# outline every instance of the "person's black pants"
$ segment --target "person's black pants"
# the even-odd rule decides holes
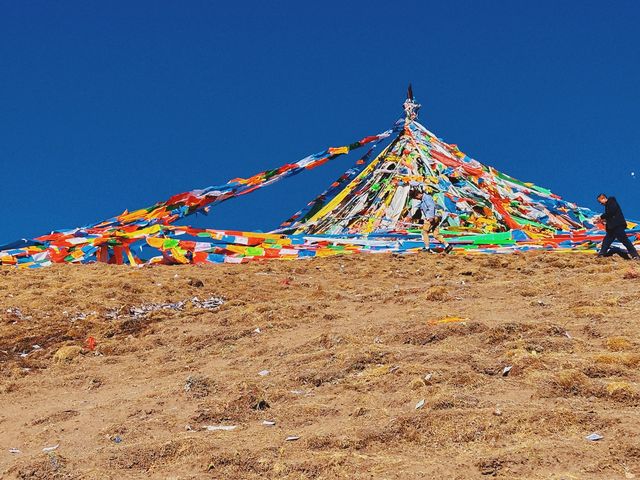
[[[603,256],[609,256],[611,244],[615,241],[618,241],[622,243],[631,257],[638,257],[638,253],[626,234],[624,227],[618,227],[606,232],[598,255]],[[617,253],[617,252],[610,252],[612,253]]]
[[[626,251],[618,247],[611,246],[606,253],[599,255],[605,257],[610,257],[615,255],[619,255],[621,257],[626,260],[629,260],[630,258]]]

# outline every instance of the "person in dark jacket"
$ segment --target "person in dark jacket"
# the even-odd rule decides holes
[[[597,198],[599,203],[605,206],[605,211],[601,216],[606,228],[606,234],[604,238],[598,255],[599,257],[610,256],[617,253],[624,257],[621,253],[621,249],[611,248],[612,242],[617,241],[621,242],[625,247],[629,255],[635,260],[639,260],[640,258],[634,246],[627,236],[625,231],[627,224],[620,206],[614,197],[608,197],[604,193],[600,193]]]

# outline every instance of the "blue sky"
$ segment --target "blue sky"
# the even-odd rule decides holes
[[[592,1],[354,1],[292,2],[46,1],[1,2],[0,7],[0,152],[2,169],[0,243],[46,233],[53,229],[79,226],[154,203],[180,192],[215,184],[296,160],[332,145],[339,145],[388,129],[399,116],[409,80],[422,107],[420,121],[449,143],[455,143],[469,155],[525,181],[532,181],[570,200],[599,210],[594,196],[601,190],[617,196],[628,218],[640,218],[639,183],[630,173],[640,176],[638,118],[640,103],[640,41],[637,34],[640,1],[624,0],[608,3]],[[214,208],[210,215],[190,222],[215,228],[265,230],[274,227],[323,189],[356,160],[349,157]]]

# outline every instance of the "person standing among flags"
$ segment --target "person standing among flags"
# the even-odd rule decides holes
[[[614,196],[608,197],[605,193],[600,193],[597,198],[598,202],[605,206],[605,211],[600,217],[605,224],[606,234],[602,242],[601,247],[597,255],[599,257],[604,257],[611,256],[616,253],[620,254],[624,258],[630,256],[635,260],[640,260],[640,257],[633,244],[628,238],[626,232],[627,224],[621,208]],[[626,257],[619,248],[610,246],[615,241],[619,241],[624,245],[627,251]]]
[[[430,245],[430,237],[431,235],[444,246],[444,252],[448,253],[452,250],[452,246],[443,238],[439,231],[439,226],[442,220],[442,218],[436,214],[436,205],[431,195],[421,190],[414,190],[412,197],[414,201],[414,209],[412,209],[411,220],[422,224],[422,230],[421,234],[424,242],[424,250],[431,252]]]

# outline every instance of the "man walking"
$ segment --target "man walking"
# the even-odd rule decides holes
[[[443,245],[445,253],[449,253],[452,249],[451,245],[447,243],[445,239],[439,234],[439,226],[442,219],[436,215],[436,205],[431,195],[426,194],[421,190],[416,190],[412,198],[420,202],[412,215],[412,220],[417,221],[422,221],[422,236],[425,250],[430,251],[430,235],[433,235],[435,239]]]
[[[623,213],[615,197],[607,197],[604,193],[600,193],[597,198],[598,202],[605,206],[605,212],[600,216],[605,224],[606,234],[602,242],[598,257],[610,256],[619,251],[619,249],[611,248],[612,242],[617,241],[621,242],[625,247],[629,255],[635,260],[640,260],[640,258],[634,246],[627,236],[625,230],[627,226]]]

